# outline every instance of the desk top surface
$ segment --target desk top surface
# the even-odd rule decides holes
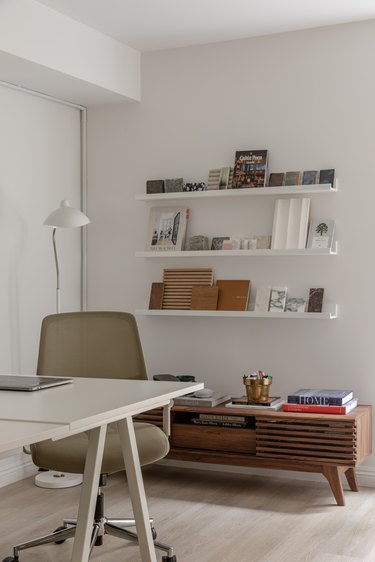
[[[0,420],[0,452],[11,450],[26,445],[30,443],[42,441],[46,439],[57,438],[66,436],[69,432],[69,427],[65,424],[53,424],[37,422],[32,422],[8,420]]]
[[[32,392],[10,391],[0,391],[0,420],[27,422],[40,422],[48,424],[63,424],[68,425],[71,433],[87,430],[104,423],[110,423],[147,410],[167,404],[172,398],[203,388],[203,383],[190,383],[138,380],[91,378],[75,378],[73,383]]]

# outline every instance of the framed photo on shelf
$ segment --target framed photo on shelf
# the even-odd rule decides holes
[[[328,219],[312,219],[310,222],[308,237],[307,242],[307,248],[322,248],[331,249],[333,244],[334,228],[335,224],[334,220]]]
[[[146,250],[155,251],[180,251],[184,249],[187,222],[189,215],[189,209],[184,207],[183,208],[173,207],[153,207],[150,209],[149,228]]]

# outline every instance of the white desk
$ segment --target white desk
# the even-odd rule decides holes
[[[168,404],[171,399],[204,387],[202,383],[187,383],[129,380],[76,378],[72,384],[32,392],[0,391],[0,451],[8,450],[23,445],[51,438],[56,439],[84,431],[88,431],[89,441],[78,515],[78,520],[71,562],[87,562],[89,554],[89,545],[107,424],[113,422],[117,422],[121,438],[125,467],[139,540],[142,562],[157,562],[149,522],[149,517],[135,437],[132,416],[142,412]]]

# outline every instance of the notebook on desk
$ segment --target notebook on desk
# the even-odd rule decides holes
[[[48,377],[13,375],[0,375],[0,390],[32,391],[40,390],[46,388],[57,386],[73,382],[73,378],[57,377]]]

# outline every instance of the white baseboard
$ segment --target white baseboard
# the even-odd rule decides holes
[[[173,467],[178,467],[191,470],[192,469],[211,471],[217,471],[230,473],[262,475],[265,476],[314,481],[324,481],[325,479],[323,475],[316,473],[270,469],[252,468],[221,465],[206,463],[191,462],[165,459],[157,463]],[[359,466],[356,470],[358,485],[365,487],[375,487],[375,467],[365,466]]]
[[[9,456],[2,456],[0,459],[0,488],[23,479],[37,473],[37,469],[33,463],[32,464],[31,456],[23,454],[22,450],[13,451]]]

